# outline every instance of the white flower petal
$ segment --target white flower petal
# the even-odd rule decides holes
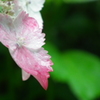
[[[42,8],[45,1],[46,0],[18,0],[19,4],[19,7],[20,5],[23,9],[24,10],[27,12],[27,8],[29,8],[34,12],[39,12]]]
[[[22,71],[22,79],[23,81],[27,80],[30,76],[30,74],[23,70]]]

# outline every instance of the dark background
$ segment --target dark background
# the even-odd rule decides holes
[[[7,49],[1,43],[0,46],[0,96],[0,100],[100,100],[100,1],[84,2],[64,2],[64,0],[47,0],[42,11],[41,11],[44,22],[44,27],[43,31],[46,35],[46,45],[43,47],[50,52],[49,53],[52,57],[54,64],[53,66],[54,72],[51,72],[51,76],[49,79],[49,86],[47,91],[44,90],[40,85],[35,78],[31,76],[31,78],[24,82],[22,81],[21,76],[21,70],[15,63],[11,57]]]

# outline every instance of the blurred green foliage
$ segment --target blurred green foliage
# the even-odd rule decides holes
[[[96,1],[88,0],[90,2],[84,2],[87,0],[75,0],[47,0],[42,11],[41,12],[43,17],[44,23],[44,28],[43,32],[46,33],[46,45],[43,47],[50,52],[48,53],[52,56],[51,60],[52,59],[54,63],[53,67],[54,71],[55,72],[51,72],[51,76],[49,80],[49,87],[47,91],[43,90],[39,83],[32,77],[28,80],[25,82],[22,81],[21,76],[21,71],[19,67],[15,64],[8,52],[7,48],[5,48],[1,43],[0,46],[0,59],[1,63],[0,76],[0,100],[33,100],[100,100],[100,1]]]

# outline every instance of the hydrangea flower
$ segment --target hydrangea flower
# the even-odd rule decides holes
[[[43,21],[41,16],[40,11],[42,8],[45,1],[46,0],[17,0],[17,5],[23,10],[27,13],[28,13],[30,17],[32,17],[36,19],[39,25],[39,27],[43,28],[41,27],[43,27],[42,24],[43,26]]]
[[[22,78],[23,80],[27,80],[30,76],[31,75],[35,77],[37,79],[44,89],[47,89],[48,85],[48,78],[50,77],[49,72],[53,71],[51,65],[53,65],[52,61],[50,60],[50,56],[46,53],[49,53],[41,47],[46,43],[44,43],[45,37],[44,39],[45,34],[43,33],[41,28],[39,28],[39,26],[37,22],[34,18],[30,17],[23,11],[14,19],[13,19],[9,16],[4,14],[0,14],[0,40],[2,44],[8,48],[11,55],[14,60],[17,64],[22,70]]]

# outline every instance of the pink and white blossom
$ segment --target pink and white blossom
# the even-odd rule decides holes
[[[50,59],[51,57],[47,54],[48,52],[41,47],[46,43],[44,43],[45,37],[44,39],[45,34],[43,33],[41,28],[39,28],[39,26],[37,22],[34,18],[30,17],[26,13],[22,11],[18,16],[18,17],[13,20],[13,19],[9,17],[11,16],[0,14],[0,40],[2,44],[8,48],[11,55],[14,60],[17,64],[22,70],[22,78],[23,80],[27,80],[30,76],[31,75],[35,77],[37,79],[44,89],[47,89],[48,85],[48,78],[50,77],[49,72],[53,71],[51,65],[53,65],[52,61]]]
[[[17,5],[24,11],[30,15],[28,16],[35,18],[36,19],[38,23],[40,28],[44,27],[43,26],[42,27],[43,23],[42,17],[40,13],[40,12],[43,7],[43,5],[45,1],[46,0],[17,0]]]

